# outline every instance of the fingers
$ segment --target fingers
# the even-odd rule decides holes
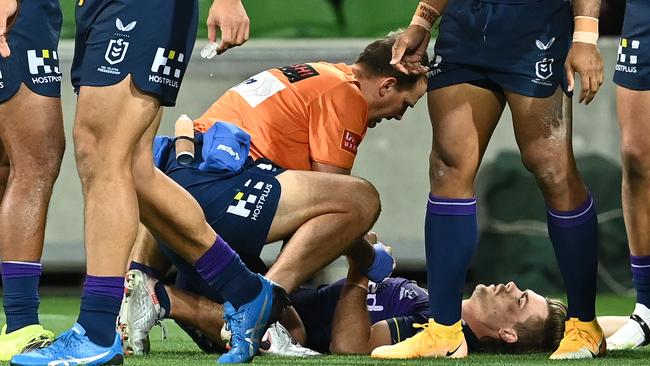
[[[211,44],[212,43],[216,42],[216,30],[218,26],[212,16],[209,16],[207,22],[208,40]]]
[[[399,36],[393,45],[392,50],[392,58],[390,64],[394,66],[399,70],[405,72],[398,67],[399,63],[402,59],[406,51],[408,45],[404,38],[403,34]]]
[[[244,44],[249,38],[250,32],[250,23],[248,18],[242,18],[234,21],[236,22],[226,25],[222,25],[221,30],[222,41],[218,50],[217,49],[217,53],[220,54],[224,52],[228,49]]]
[[[232,47],[234,41],[233,36],[233,30],[228,26],[222,26],[221,29],[221,41],[218,49],[217,50],[217,54],[221,54],[227,50],[228,49]]]
[[[6,31],[6,25],[7,17],[3,14],[4,15],[0,15],[0,56],[5,57],[3,58],[9,57],[11,52],[10,51],[7,41],[5,33]]]
[[[567,88],[568,92],[572,92],[574,89],[575,78],[574,75],[574,71],[569,62],[565,62],[565,71],[567,78]]]

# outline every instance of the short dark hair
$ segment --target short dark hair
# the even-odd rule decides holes
[[[559,300],[555,299],[546,298],[548,312],[548,316],[546,319],[535,317],[515,325],[518,337],[517,342],[509,343],[502,340],[489,337],[484,337],[479,340],[478,351],[494,353],[520,353],[543,352],[554,351],[558,346],[564,335],[565,323],[567,316],[567,306]]]
[[[390,63],[392,56],[392,48],[398,36],[405,32],[401,29],[390,33],[384,38],[376,40],[370,44],[360,53],[356,63],[362,65],[365,71],[372,76],[394,77],[397,81],[397,88],[402,89],[412,89],[417,82],[427,76],[424,74],[419,75],[409,74],[404,74],[393,67]],[[425,53],[421,61],[421,65],[428,66],[428,57]]]

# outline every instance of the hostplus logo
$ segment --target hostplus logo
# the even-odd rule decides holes
[[[2,78],[2,73],[0,70],[0,89],[4,88],[4,83],[2,79],[3,77]]]
[[[54,82],[60,82],[62,78],[58,65],[58,55],[56,51],[44,49],[42,50],[28,50],[27,53],[29,71],[32,76],[32,84],[46,84]]]
[[[551,53],[550,50],[554,43],[556,39],[555,37],[552,37],[545,43],[540,40],[536,40],[535,44],[538,50],[538,59],[540,60],[535,63],[535,72],[536,78],[532,79],[531,82],[542,85],[548,86],[552,86],[552,83],[547,80],[553,75],[553,68],[554,58],[550,57]]]
[[[152,74],[149,75],[149,81],[169,86],[175,88],[179,88],[179,83],[182,72],[182,69],[184,65],[184,53],[178,53],[174,50],[167,51],[165,48],[158,48],[151,67]]]
[[[252,187],[252,192],[247,195],[240,191],[235,195],[234,199],[236,203],[230,205],[227,209],[228,213],[247,218],[256,221],[261,213],[268,198],[268,196],[273,188],[273,184],[260,181]],[[253,182],[249,179],[243,186],[248,188],[251,184]]]
[[[134,29],[137,24],[137,21],[132,21],[125,26],[120,18],[116,18],[115,25],[117,31],[113,34],[115,38],[110,39],[106,50],[104,59],[110,66],[103,65],[98,67],[97,71],[110,74],[118,75],[122,73],[119,68],[114,65],[121,63],[125,58],[130,44],[131,43],[125,40],[130,38],[129,32]]]
[[[625,38],[621,38],[618,48],[617,63],[615,69],[622,72],[629,73],[637,73],[638,56],[641,44],[639,40],[632,40]]]

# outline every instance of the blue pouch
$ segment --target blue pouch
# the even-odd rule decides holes
[[[202,151],[203,161],[199,165],[199,169],[205,171],[219,173],[226,173],[235,174],[241,171],[248,157],[251,139],[249,134],[234,124],[220,121],[216,123],[203,134],[203,144]]]

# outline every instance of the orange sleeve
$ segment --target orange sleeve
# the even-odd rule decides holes
[[[367,103],[356,84],[349,82],[340,85],[326,92],[311,103],[310,108],[309,139],[310,159],[317,162],[336,166],[345,169],[351,169],[356,156],[357,148],[366,132],[367,126],[367,116],[368,110]]]

